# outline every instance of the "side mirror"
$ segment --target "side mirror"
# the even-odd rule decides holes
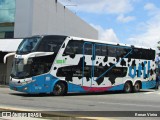
[[[34,57],[45,56],[54,54],[54,52],[34,52],[32,53],[31,53],[25,56],[24,59],[24,64],[27,64],[29,58]]]
[[[14,56],[16,54],[14,53],[9,53],[5,55],[3,59],[4,64],[6,64],[7,58],[11,56]]]

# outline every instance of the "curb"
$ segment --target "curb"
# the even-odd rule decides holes
[[[117,119],[106,117],[107,118],[101,117],[85,117],[82,115],[73,115],[71,112],[70,114],[53,111],[52,112],[44,111],[40,111],[32,109],[33,110],[29,109],[31,110],[27,109],[16,108],[8,107],[4,107],[0,106],[0,111],[8,111],[23,112],[35,112],[39,113],[38,112],[43,114],[44,116],[45,114],[44,119],[47,118],[45,119],[50,118],[48,119],[53,118],[69,118],[69,120],[71,120],[73,118],[75,120],[117,120]]]
[[[83,115],[76,115],[64,113],[54,111],[50,112],[52,111],[48,112],[50,111],[41,111],[33,109],[25,109],[19,108],[5,107],[0,106],[0,111],[9,111],[13,112],[11,111],[18,112],[38,112],[36,113],[40,112],[39,113],[43,114],[44,118],[47,117],[47,118],[51,117],[52,118],[56,117],[57,119],[57,117],[62,118],[60,117],[64,118],[62,117],[71,118],[75,118],[75,120],[78,119],[80,120],[85,118],[81,116]],[[91,120],[89,118],[86,119]]]
[[[9,85],[0,85],[0,88],[9,88]]]

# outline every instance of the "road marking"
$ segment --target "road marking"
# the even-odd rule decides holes
[[[146,94],[151,94],[156,92],[146,92],[148,93],[143,93]]]
[[[143,93],[147,95],[150,94],[156,94],[160,95],[160,92],[159,91],[155,91],[153,92],[149,92]]]
[[[139,106],[143,107],[147,107],[160,108],[160,106],[149,105],[143,104],[145,105],[141,104],[137,104],[123,103],[110,103],[112,102],[109,103],[97,102],[101,104],[115,105],[128,106],[132,106],[141,107]]]

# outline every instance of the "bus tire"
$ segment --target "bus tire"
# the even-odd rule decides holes
[[[139,92],[141,88],[141,83],[140,82],[136,82],[134,86],[133,87],[133,92]]]
[[[53,95],[58,96],[66,95],[67,93],[67,89],[66,85],[62,82],[57,82],[54,87],[53,90]]]
[[[126,93],[131,93],[132,91],[132,86],[131,82],[126,82],[124,86],[123,92],[124,91]]]

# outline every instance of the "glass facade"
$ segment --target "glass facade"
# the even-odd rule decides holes
[[[0,38],[13,38],[14,36],[14,24],[15,8],[15,4],[16,0],[0,0]]]

